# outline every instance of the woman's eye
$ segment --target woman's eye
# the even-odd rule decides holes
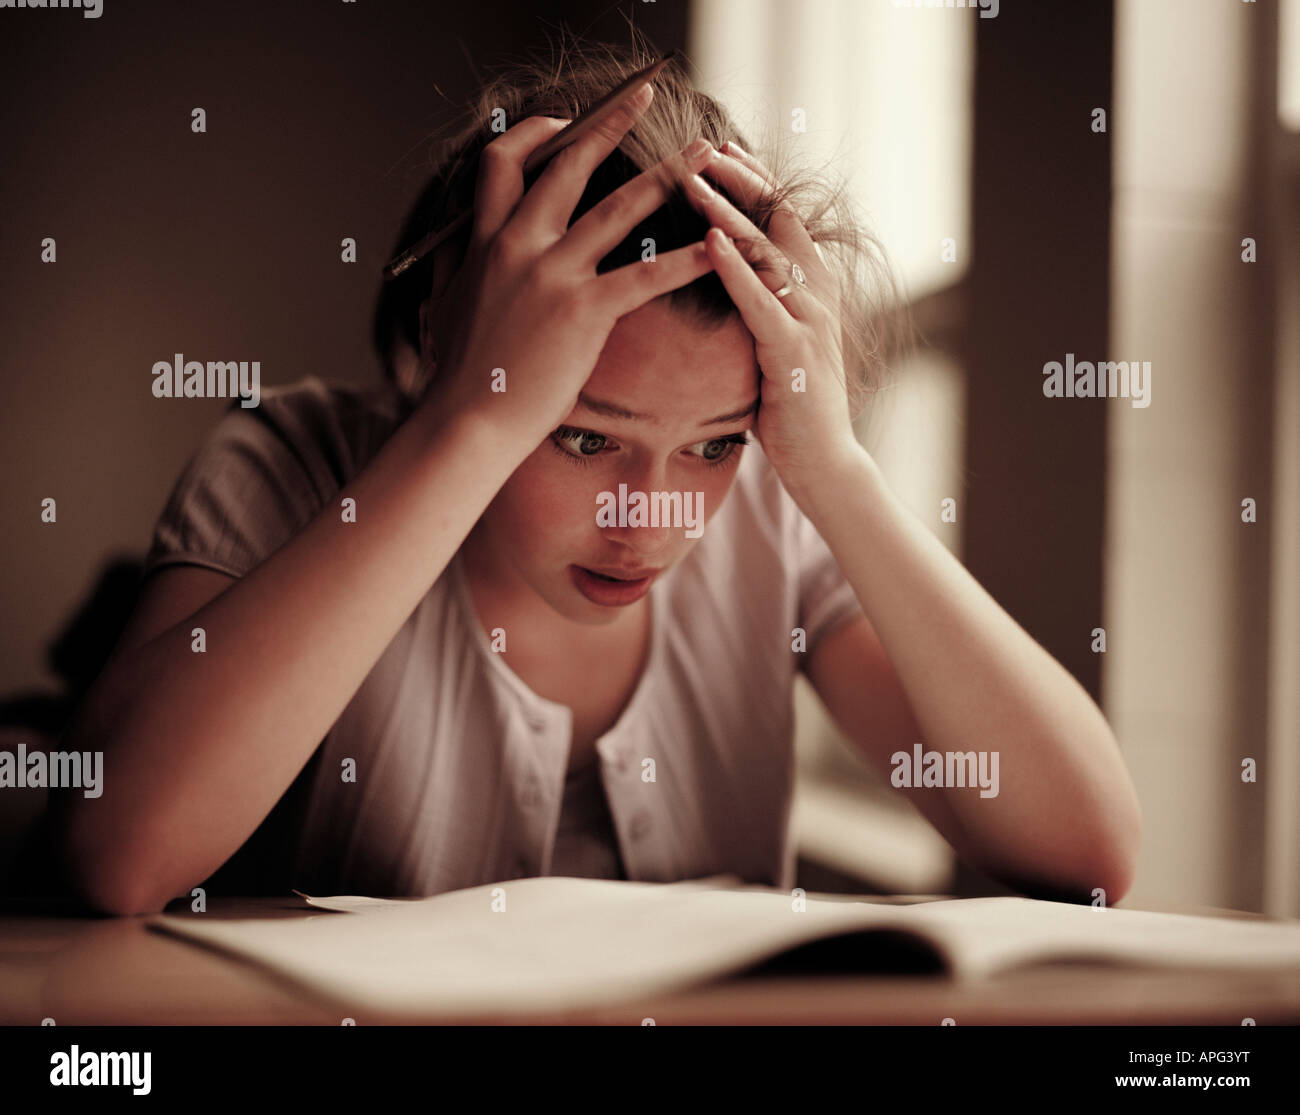
[[[557,451],[565,455],[576,463],[585,464],[597,455],[618,448],[606,435],[570,427],[560,427],[555,430],[550,439]],[[688,452],[698,457],[705,465],[720,466],[732,458],[737,448],[748,443],[748,435],[743,432],[709,440],[689,447]]]
[[[594,456],[607,446],[607,438],[603,435],[561,426],[553,435],[553,441],[566,452],[575,457],[583,457]]]
[[[701,443],[697,448],[700,456],[707,460],[716,460],[730,452],[729,443],[721,439],[715,439],[710,441]]]
[[[748,444],[748,436],[744,433],[740,433],[699,443],[691,447],[690,451],[703,459],[706,463],[719,464],[726,460],[736,451],[737,447]]]

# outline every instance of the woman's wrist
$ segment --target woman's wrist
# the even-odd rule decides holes
[[[544,436],[510,422],[504,413],[493,413],[494,408],[454,407],[430,392],[423,397],[410,419],[418,425],[427,444],[455,445],[485,462],[500,466],[506,478],[532,453]]]
[[[784,487],[809,520],[820,530],[820,523],[835,515],[837,508],[842,510],[845,492],[858,490],[865,486],[883,484],[883,477],[876,463],[861,445],[854,442],[816,466],[796,475],[781,477]]]

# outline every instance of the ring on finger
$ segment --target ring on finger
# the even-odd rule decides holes
[[[784,298],[798,287],[803,287],[807,285],[806,275],[798,263],[791,262],[790,269],[790,280],[772,293],[778,298]]]

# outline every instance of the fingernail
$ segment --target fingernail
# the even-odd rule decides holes
[[[683,156],[689,159],[694,159],[701,155],[712,146],[705,138],[700,138],[688,145],[682,152]]]
[[[690,177],[690,187],[697,197],[705,201],[711,200],[715,195],[714,191],[700,175],[695,174]]]
[[[728,235],[722,230],[714,226],[709,232],[716,232],[715,241],[715,245],[724,251],[729,250],[734,247],[734,243]]]
[[[737,155],[743,157],[747,157],[747,153],[737,144],[733,141],[729,140],[723,144],[723,150],[727,153]]]
[[[644,108],[650,103],[654,95],[653,87],[647,82],[634,94],[629,103],[636,108]]]

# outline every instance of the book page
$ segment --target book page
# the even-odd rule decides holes
[[[1133,964],[1224,969],[1255,969],[1267,967],[1300,967],[1300,922],[1225,918],[1162,913],[1044,901],[1015,897],[995,897],[937,902],[901,910],[908,923],[940,944],[959,972],[972,978],[1023,964],[1052,960],[1090,960]]]
[[[452,892],[425,899],[380,901],[354,897],[309,900],[324,912],[299,919],[239,920],[163,915],[150,919],[151,927],[219,947],[264,964],[330,998],[388,1013],[423,1017],[507,1013],[600,1006],[689,986],[741,970],[807,941],[876,925],[896,925],[898,906],[807,898],[805,912],[796,912],[793,896],[761,887],[720,887],[714,879],[667,884],[558,877],[535,877]]]
[[[802,898],[725,878],[666,884],[541,876],[462,890],[424,899],[309,898],[321,912],[298,919],[248,920],[162,915],[148,921],[154,928],[237,953],[343,1003],[419,1018],[585,1008],[672,991],[744,970],[808,942],[861,930],[905,931],[930,946],[956,977],[975,978],[1016,965],[1051,959],[1102,960],[1125,963],[1230,967],[1300,966],[1300,924],[1152,913],[1002,897],[895,905],[835,896]],[[865,966],[871,962],[870,936],[861,941]]]

